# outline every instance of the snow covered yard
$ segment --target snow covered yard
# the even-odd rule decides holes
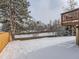
[[[48,47],[47,47],[43,49],[38,50],[40,51],[35,51],[30,53],[27,55],[27,59],[79,59],[79,47],[75,45],[75,43],[71,41],[67,42],[57,45]]]
[[[75,44],[75,37],[73,36],[71,37],[59,37],[45,38],[31,40],[21,41],[14,41],[9,43],[0,55],[0,59],[79,59],[78,57],[79,53],[79,49]]]

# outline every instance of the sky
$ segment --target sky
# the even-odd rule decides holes
[[[39,21],[39,20],[46,24],[47,24],[51,21],[50,20],[54,21],[55,20],[60,19],[60,15],[62,12],[65,6],[67,6],[67,5],[66,1],[68,0],[29,0],[29,1],[31,5],[29,8],[30,12],[31,11],[30,15],[36,20]],[[76,1],[79,2],[78,0]]]

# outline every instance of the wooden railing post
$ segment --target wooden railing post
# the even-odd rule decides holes
[[[76,43],[79,47],[79,26],[76,26]]]

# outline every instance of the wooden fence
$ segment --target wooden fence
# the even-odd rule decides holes
[[[11,37],[9,33],[7,32],[0,32],[0,53],[2,51],[7,44],[11,41]]]

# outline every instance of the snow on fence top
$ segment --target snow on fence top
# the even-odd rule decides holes
[[[52,36],[56,35],[56,32],[50,32],[46,33],[40,33],[28,34],[16,35],[15,34],[15,38],[25,38],[38,37],[48,36]]]

